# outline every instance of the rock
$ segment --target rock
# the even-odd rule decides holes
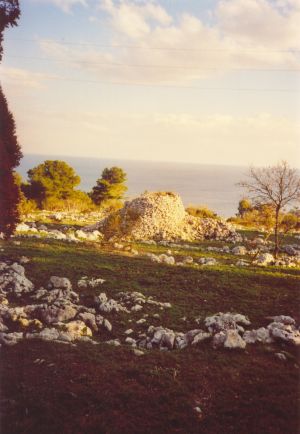
[[[296,323],[296,322],[292,317],[283,315],[278,315],[280,316],[275,316],[270,318],[274,321],[272,322],[279,322],[284,324],[285,325],[295,325]]]
[[[207,266],[215,265],[217,264],[217,260],[215,258],[207,257],[202,257],[204,258],[199,258],[198,263],[202,265],[209,265]]]
[[[62,289],[71,290],[72,288],[72,286],[70,280],[64,277],[51,276],[51,277],[48,284],[48,288],[51,289],[55,289],[59,288]]]
[[[184,264],[191,264],[195,261],[193,261],[193,257],[189,256],[188,256],[184,258],[183,261]]]
[[[139,356],[143,356],[145,353],[141,350],[134,348],[133,351],[134,355]]]
[[[23,333],[21,332],[14,332],[12,333],[0,333],[0,343],[5,345],[8,346],[12,346],[16,344],[21,340],[23,339]]]
[[[96,319],[94,314],[86,312],[82,313],[81,312],[78,316],[78,320],[79,319],[82,321],[89,327],[94,331],[96,332],[98,331],[98,327],[96,323]]]
[[[30,229],[30,226],[25,223],[19,223],[16,228],[16,231],[19,232],[26,232],[30,231],[31,227]]]
[[[0,262],[0,291],[4,291],[6,293],[13,293],[18,296],[21,296],[22,293],[27,293],[33,291],[34,287],[33,283],[28,279],[26,278],[25,273],[24,267],[20,264],[14,263],[10,266],[3,262]]]
[[[249,266],[249,263],[243,260],[238,260],[235,265],[238,266],[243,266],[241,267],[248,266]]]
[[[131,329],[127,329],[124,333],[125,335],[129,335],[133,333],[133,330]]]
[[[283,323],[278,322],[274,322],[270,324],[269,323],[268,327],[271,336],[275,339],[284,341],[296,345],[300,345],[300,332],[295,326],[291,325],[287,325]]]
[[[76,230],[75,233],[76,237],[83,240],[92,241],[97,241],[102,238],[102,234],[98,230],[94,230],[90,232],[85,231],[81,230]]]
[[[254,262],[254,263],[258,265],[265,266],[273,264],[275,260],[272,254],[268,253],[264,253],[260,254]]]
[[[90,328],[85,325],[85,323],[79,320],[75,320],[77,321],[72,321],[64,325],[64,330],[69,334],[72,339],[72,340],[79,339],[83,336],[92,336],[92,332]]]
[[[78,282],[77,284],[78,288],[86,288],[91,287],[89,288],[94,288],[98,286],[103,284],[105,281],[104,279],[100,278],[93,278],[89,279],[86,277],[82,277]]]
[[[246,343],[248,344],[252,344],[258,342],[260,342],[264,344],[268,344],[274,342],[274,340],[271,336],[269,330],[263,327],[260,328],[256,330],[247,331],[243,334],[243,338]]]
[[[131,311],[136,312],[137,312],[143,309],[143,306],[142,306],[138,304],[134,305],[131,309]]]
[[[130,345],[135,347],[136,345],[136,340],[130,337],[126,337],[125,342],[126,343]]]
[[[235,246],[232,250],[231,252],[235,255],[245,255],[247,254],[247,250],[246,247],[242,246]]]
[[[285,361],[287,360],[287,356],[286,358],[285,354],[278,352],[280,353],[275,353],[275,356],[280,360]]]
[[[167,332],[165,333],[164,333],[160,342],[160,348],[166,348],[170,350],[172,350],[174,346],[175,338],[175,334],[172,332]]]
[[[284,248],[284,250],[288,255],[293,256],[297,255],[298,253],[298,252],[294,247],[290,245],[286,245]]]
[[[242,339],[237,330],[228,330],[227,329],[224,343],[224,347],[226,348],[235,349],[237,348],[240,349],[244,349],[246,346],[246,342]]]
[[[113,331],[112,330],[112,324],[106,319],[104,319],[103,324],[104,328],[109,332]]]
[[[243,315],[239,314],[227,313],[219,313],[212,316],[205,318],[204,322],[209,331],[214,333],[226,330],[232,329],[243,330],[238,324],[246,325],[250,325],[249,319]]]
[[[213,336],[213,347],[216,348],[223,346],[226,339],[226,333],[222,331]]]
[[[212,337],[211,333],[207,333],[207,332],[202,331],[198,333],[194,336],[193,342],[192,340],[192,345],[195,345],[200,343]]]
[[[36,335],[36,337],[40,338],[40,339],[49,341],[58,340],[60,334],[58,330],[54,328],[46,328]]]
[[[121,344],[119,340],[117,339],[114,339],[110,340],[104,342],[110,345],[116,346],[120,346]]]
[[[13,263],[10,267],[10,269],[14,271],[18,274],[22,276],[24,276],[25,272],[25,270],[23,266],[17,263]]]
[[[60,306],[60,307],[53,305],[49,305],[51,306],[46,306],[42,309],[40,311],[40,316],[42,320],[43,321],[47,324],[50,325],[50,324],[68,320],[72,319],[76,316],[77,312],[77,311],[74,306],[68,305]]]

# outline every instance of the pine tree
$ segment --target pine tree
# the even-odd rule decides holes
[[[98,179],[96,184],[93,188],[90,196],[95,204],[99,205],[103,202],[113,199],[119,200],[123,198],[124,194],[127,190],[127,188],[124,184],[127,178],[125,172],[121,168],[117,167],[110,168],[106,168],[103,170],[101,178]]]
[[[6,238],[10,237],[14,231],[19,219],[18,205],[20,198],[19,189],[15,181],[14,170],[19,164],[22,154],[17,140],[15,123],[13,116],[8,107],[7,101],[0,85],[0,230]],[[0,62],[3,54],[3,34],[5,29],[10,26],[15,26],[20,15],[19,0],[0,0]]]

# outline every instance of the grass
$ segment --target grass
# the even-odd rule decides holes
[[[53,343],[24,341],[15,346],[1,348],[1,433],[70,433],[95,434],[175,433],[190,434],[197,433],[297,434],[299,427],[299,367],[296,348],[281,344],[269,346],[248,345],[245,351],[215,350],[208,344],[173,352],[150,351],[137,358],[127,346],[113,347],[106,344],[94,345],[81,343],[74,346]],[[160,311],[160,319],[151,318],[158,308],[148,307],[149,320],[147,326],[139,325],[139,331],[151,324],[166,326],[178,331],[185,331],[198,327],[195,318],[204,318],[211,313],[233,311],[248,315],[254,328],[268,324],[267,316],[279,314],[292,315],[299,323],[299,269],[240,267],[231,266],[239,257],[200,250],[178,249],[178,258],[188,255],[194,257],[205,256],[216,257],[220,262],[217,266],[197,268],[193,266],[176,267],[153,263],[147,258],[114,251],[109,244],[100,245],[91,243],[72,244],[54,240],[20,239],[22,244],[2,243],[4,250],[1,254],[3,259],[18,260],[23,254],[32,260],[25,266],[27,275],[38,288],[46,283],[51,275],[69,277],[76,291],[76,283],[83,275],[107,279],[104,284],[94,290],[79,290],[82,300],[86,302],[96,293],[104,291],[112,298],[118,291],[139,291],[160,301],[171,302],[173,308]],[[128,327],[137,328],[134,321],[141,317],[141,313],[106,315],[113,325],[112,335],[102,335],[100,340],[123,336]],[[137,244],[135,248],[141,252],[166,253],[167,247]],[[275,357],[277,351],[287,351],[288,359],[284,362]],[[204,242],[197,246],[203,248],[217,243]],[[37,359],[45,359],[41,364],[33,363]],[[194,411],[199,406],[202,412]]]

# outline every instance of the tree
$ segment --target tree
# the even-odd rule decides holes
[[[300,178],[296,169],[290,168],[287,162],[283,161],[274,166],[263,168],[257,168],[251,167],[248,176],[248,180],[240,182],[239,185],[245,188],[256,203],[257,204],[263,204],[271,206],[274,210],[275,214],[274,232],[275,238],[275,247],[274,251],[275,259],[278,255],[279,249],[279,223],[280,213],[287,204],[300,200]]]
[[[251,202],[248,199],[244,198],[239,201],[238,210],[238,215],[242,217],[244,216],[244,214],[252,210],[253,209],[252,206]]]
[[[96,184],[93,188],[90,196],[95,204],[98,205],[105,201],[112,199],[116,199],[119,200],[123,198],[124,194],[127,190],[127,188],[124,184],[127,178],[126,174],[121,168],[117,167],[113,167],[111,168],[106,168],[103,170],[101,178],[98,179]]]
[[[14,231],[19,219],[18,205],[19,201],[19,189],[15,182],[14,173],[14,168],[17,167],[22,156],[16,133],[16,129],[13,116],[8,107],[7,101],[0,85],[0,230],[6,238],[10,237]],[[0,0],[0,61],[2,60],[3,50],[3,34],[5,29],[10,26],[15,26],[20,15],[19,0],[8,0],[6,1]]]
[[[17,20],[18,20],[20,16],[20,12],[19,1],[17,0],[0,0],[0,61],[2,60],[3,50],[3,36],[4,30],[10,26],[16,26],[17,24]]]
[[[30,170],[28,172],[29,183],[22,188],[25,194],[28,199],[34,199],[40,208],[46,207],[51,204],[51,208],[57,202],[64,201],[72,197],[74,193],[74,187],[80,183],[80,177],[75,172],[73,168],[63,161],[55,160],[46,160],[45,162]]]

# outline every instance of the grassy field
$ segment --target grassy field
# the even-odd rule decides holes
[[[74,346],[55,343],[24,341],[14,346],[1,348],[1,433],[66,433],[125,434],[144,433],[230,433],[293,434],[299,432],[299,364],[295,348],[284,344],[264,345],[248,345],[244,351],[214,349],[207,343],[194,347],[168,352],[152,350],[138,358],[128,346],[113,347],[104,343],[97,345],[79,343]],[[231,266],[238,258],[229,254],[179,249],[175,255],[179,258],[189,255],[195,258],[202,256],[215,257],[220,263],[215,266],[197,268],[193,266],[178,267],[152,263],[149,258],[113,251],[110,245],[87,243],[78,244],[32,239],[22,239],[19,246],[12,241],[0,245],[2,259],[18,259],[25,254],[31,261],[25,265],[27,275],[37,288],[46,284],[51,275],[68,277],[86,304],[95,293],[104,291],[110,298],[120,291],[139,291],[160,301],[172,303],[172,308],[159,312],[160,318],[152,317],[157,310],[150,306],[143,312],[148,314],[147,324],[137,326],[134,322],[140,318],[142,313],[105,315],[113,325],[112,333],[102,334],[100,340],[124,337],[124,331],[130,327],[142,330],[150,325],[161,325],[183,332],[198,327],[194,319],[218,312],[237,312],[248,316],[254,329],[269,323],[268,316],[280,314],[290,315],[300,322],[299,301],[299,269],[244,267]],[[107,282],[94,290],[77,290],[76,283],[83,275],[103,278]],[[133,245],[139,252],[165,253],[167,247]],[[287,357],[286,361],[279,360],[274,354],[283,350]],[[198,247],[219,244],[206,242]]]

